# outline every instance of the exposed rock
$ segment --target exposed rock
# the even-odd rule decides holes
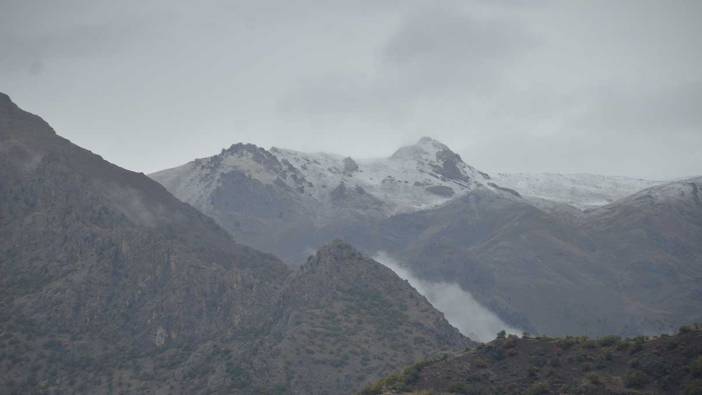
[[[359,170],[359,166],[358,165],[351,157],[345,157],[343,161],[343,170],[345,174],[349,175]]]
[[[438,186],[431,186],[424,188],[428,191],[437,195],[445,197],[451,197],[455,195],[455,191],[451,188],[446,186],[436,185]]]

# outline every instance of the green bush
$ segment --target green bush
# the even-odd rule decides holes
[[[619,343],[621,339],[617,336],[606,336],[599,339],[598,342],[600,346],[605,347],[611,346],[615,345]]]
[[[467,384],[461,383],[460,384],[456,384],[452,385],[447,390],[451,393],[464,395],[468,395],[479,394],[480,392],[472,386]]]
[[[594,373],[590,373],[586,375],[586,380],[590,383],[594,385],[601,385],[602,383],[601,377],[598,374]]]
[[[701,356],[696,359],[690,364],[689,369],[692,375],[698,377],[702,377],[702,356]]]
[[[639,389],[644,387],[649,381],[647,376],[642,372],[637,370],[631,372],[626,375],[624,382],[626,387]]]
[[[689,325],[691,326],[683,326],[679,328],[679,332],[680,334],[692,332],[693,330],[693,326]]]
[[[544,382],[534,382],[528,389],[526,393],[528,395],[546,395],[550,393],[550,388],[548,384]]]
[[[702,395],[702,380],[694,380],[690,382],[689,382],[685,389],[685,395]]]

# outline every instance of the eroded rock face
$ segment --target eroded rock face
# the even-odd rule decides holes
[[[470,177],[463,171],[459,167],[459,165],[464,163],[459,155],[446,148],[436,152],[435,156],[437,164],[432,165],[435,172],[441,176],[451,180],[455,180],[465,182],[470,182]]]
[[[349,174],[351,174],[359,170],[359,166],[358,165],[352,158],[348,157],[343,160],[343,169],[344,173]]]
[[[451,197],[455,195],[455,191],[451,188],[446,186],[431,186],[424,189],[434,194],[445,197]]]

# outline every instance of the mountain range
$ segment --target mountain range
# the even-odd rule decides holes
[[[701,178],[665,182],[591,175],[562,175],[488,174],[464,162],[460,156],[438,141],[425,137],[385,158],[363,160],[323,153],[310,154],[277,148],[268,150],[249,144],[235,144],[221,153],[149,175],[179,198],[212,217],[236,239],[277,256],[293,266],[303,262],[315,246],[335,238],[344,239],[371,256],[384,252],[422,280],[456,284],[512,327],[548,335],[638,335],[668,331],[702,318],[702,207],[700,197]]]
[[[3,393],[165,393],[332,394],[353,393],[400,368],[427,359],[404,376],[368,388],[391,391],[433,390],[456,393],[488,390],[549,393],[551,387],[590,393],[609,391],[694,389],[700,330],[688,330],[677,337],[621,341],[610,336],[659,334],[702,318],[702,177],[667,182],[588,175],[487,174],[466,163],[446,145],[427,137],[384,158],[359,159],[323,153],[311,154],[238,143],[213,156],[147,176],[121,168],[57,135],[43,119],[21,109],[0,93],[0,387]],[[540,335],[536,338],[499,335],[498,341],[482,346],[465,336],[500,327]],[[543,335],[609,336],[596,342],[580,338],[547,339]],[[553,369],[522,370],[525,366],[542,366],[545,357]],[[574,374],[594,369],[608,373],[602,376]],[[631,372],[633,387],[623,383]]]
[[[42,118],[19,109],[6,95],[0,94],[0,388],[2,393],[287,393],[296,394],[351,393],[389,372],[439,352],[460,350],[475,345],[449,324],[427,300],[391,271],[341,241],[327,243],[298,268],[291,268],[273,256],[238,243],[213,220],[179,200],[147,176],[122,169],[57,135]]]

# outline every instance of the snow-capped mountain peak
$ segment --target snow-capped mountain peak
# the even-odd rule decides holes
[[[446,151],[451,151],[446,145],[430,137],[422,137],[417,143],[399,148],[390,158],[396,160],[433,160],[439,152]]]
[[[200,207],[209,206],[208,197],[223,183],[222,179],[235,172],[262,184],[285,189],[293,198],[317,209],[310,211],[337,215],[339,206],[375,210],[388,215],[434,207],[475,188],[496,189],[488,182],[489,177],[464,163],[460,156],[438,141],[425,136],[415,144],[401,148],[388,158],[367,159],[359,160],[329,153],[307,153],[274,147],[268,150],[249,144],[235,144],[212,157],[196,160],[180,167],[159,172],[151,175],[184,200]],[[331,208],[324,211],[320,207]]]

